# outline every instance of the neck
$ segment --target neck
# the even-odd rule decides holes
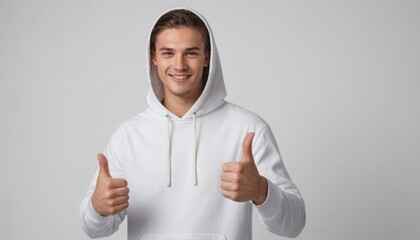
[[[180,117],[184,116],[197,100],[199,96],[200,95],[189,98],[178,97],[171,95],[166,95],[162,103],[168,110],[177,116]]]

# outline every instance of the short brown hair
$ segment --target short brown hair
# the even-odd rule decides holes
[[[201,18],[194,13],[188,10],[184,9],[175,9],[177,10],[172,10],[166,13],[160,17],[154,26],[151,33],[150,42],[150,52],[153,53],[155,52],[155,48],[156,38],[158,34],[162,31],[166,29],[184,27],[190,27],[198,30],[201,34],[203,38],[205,46],[205,52],[208,53],[210,52],[210,41],[209,32],[205,24]]]

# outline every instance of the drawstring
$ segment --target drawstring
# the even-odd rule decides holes
[[[193,182],[194,186],[197,186],[197,175],[196,156],[197,154],[196,149],[197,151],[196,144],[196,112],[194,112],[193,115],[193,178],[194,176]]]
[[[167,121],[167,142],[166,146],[167,162],[167,187],[171,187],[171,144],[170,119],[170,115],[168,114],[166,115]],[[197,154],[196,133],[196,112],[194,112],[193,115],[193,167],[193,185],[196,186],[198,185],[197,176]]]
[[[167,159],[167,187],[170,187],[171,185],[171,145],[170,140],[171,142],[170,131],[170,115],[168,114],[166,115],[167,121],[167,143],[166,147]]]

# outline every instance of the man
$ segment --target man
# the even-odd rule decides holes
[[[92,238],[108,236],[117,230],[120,223],[128,215],[128,239],[204,240],[209,239],[248,240],[252,238],[252,207],[256,208],[262,222],[272,232],[283,236],[294,237],[300,233],[305,223],[305,212],[304,203],[297,188],[291,181],[281,159],[274,137],[268,125],[255,114],[224,100],[226,93],[217,49],[209,26],[201,16],[189,9],[176,9],[165,13],[159,18],[151,32],[150,40],[149,63],[151,88],[148,95],[149,108],[121,125],[112,136],[104,154],[98,154],[99,169],[81,206],[81,218],[83,230]]]

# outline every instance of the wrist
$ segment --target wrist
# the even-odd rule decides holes
[[[267,197],[268,191],[268,183],[265,177],[261,176],[260,177],[260,185],[258,193],[259,193],[257,198],[253,200],[254,204],[259,205],[263,204],[265,201]]]
[[[102,215],[94,208],[93,203],[94,202],[90,201],[89,208],[90,215],[96,219],[96,221],[102,221],[102,220],[107,218],[107,216],[104,216]]]

